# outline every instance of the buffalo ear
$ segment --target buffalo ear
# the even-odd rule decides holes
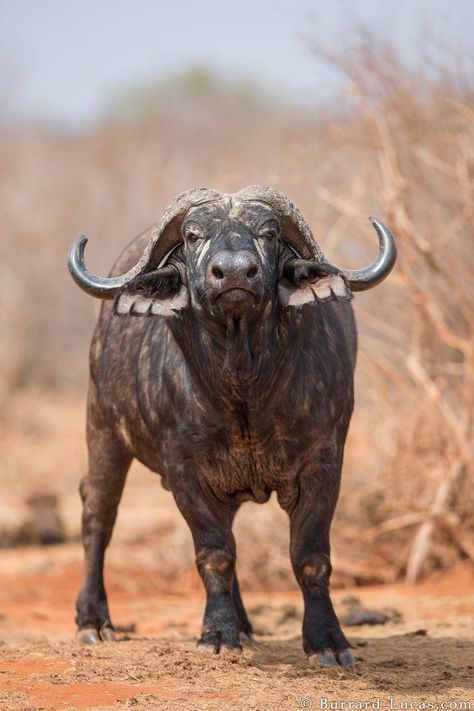
[[[115,313],[119,315],[146,316],[175,316],[188,305],[189,299],[187,286],[181,285],[180,290],[171,295],[163,296],[159,294],[154,297],[149,297],[136,294],[130,294],[126,290],[117,296],[115,302]]]
[[[126,288],[127,293],[140,295],[146,297],[153,298],[157,295],[161,295],[163,298],[174,295],[178,292],[181,285],[181,274],[177,266],[170,264],[136,277]]]
[[[184,265],[180,260],[175,259],[153,271],[139,276],[124,289],[120,292],[115,301],[115,313],[122,315],[147,316],[159,315],[164,316],[173,316],[187,305],[189,300],[188,291],[184,283]]]
[[[294,258],[289,260],[284,264],[278,290],[281,304],[286,307],[294,307],[313,302],[325,302],[334,300],[347,301],[352,300],[352,293],[344,280],[331,265],[319,262]]]

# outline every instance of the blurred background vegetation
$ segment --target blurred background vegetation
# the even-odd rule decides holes
[[[89,236],[88,261],[94,272],[106,274],[125,244],[155,221],[178,192],[198,184],[231,192],[253,183],[270,184],[285,192],[301,209],[330,260],[350,269],[365,265],[374,255],[377,239],[366,217],[373,214],[387,222],[399,240],[399,263],[385,284],[353,300],[360,332],[356,408],[347,449],[342,493],[333,530],[335,585],[415,579],[433,570],[474,560],[473,418],[474,414],[474,81],[464,63],[436,48],[437,65],[408,62],[393,45],[369,31],[354,31],[343,52],[319,41],[307,41],[312,54],[345,76],[341,91],[316,110],[251,81],[231,80],[198,65],[162,81],[130,86],[113,97],[98,121],[75,131],[44,124],[14,127],[6,121],[0,136],[0,210],[2,229],[0,244],[0,384],[2,456],[0,478],[7,490],[0,512],[3,541],[14,544],[12,532],[25,514],[22,500],[37,489],[57,495],[69,540],[77,540],[80,509],[75,487],[86,466],[83,430],[88,344],[99,306],[76,288],[66,271],[66,257],[71,240],[83,232]],[[167,494],[136,466],[119,521],[119,545],[134,547],[149,542],[139,560],[160,576],[178,576],[193,565],[189,533]],[[273,500],[265,507],[244,506],[237,522],[241,577],[247,586],[286,587],[293,584],[287,553],[287,520]]]

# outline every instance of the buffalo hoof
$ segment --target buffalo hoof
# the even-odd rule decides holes
[[[95,644],[104,641],[116,641],[116,636],[114,631],[111,627],[107,626],[98,630],[93,627],[79,629],[76,634],[76,640],[83,644]]]
[[[308,661],[313,666],[347,666],[352,665],[355,661],[354,657],[349,649],[334,651],[330,649],[327,649],[323,652],[308,654]]]
[[[226,655],[241,655],[243,650],[241,645],[237,645],[233,646],[223,644],[223,645],[220,646],[220,653]]]
[[[336,656],[339,664],[342,666],[349,666],[355,663],[356,660],[349,648],[347,648],[336,652]]]
[[[95,644],[101,641],[98,630],[94,628],[90,627],[91,628],[87,628],[79,629],[76,634],[76,638],[80,643],[85,644]]]
[[[242,653],[242,648],[240,644],[233,644],[227,643],[218,638],[216,634],[211,634],[206,637],[200,638],[197,643],[197,651],[206,654],[217,654],[221,653],[225,655],[238,655]]]
[[[99,632],[101,640],[104,641],[116,641],[116,636],[115,632],[112,627],[107,626],[106,627],[102,627]]]

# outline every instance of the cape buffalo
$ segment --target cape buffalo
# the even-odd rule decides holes
[[[133,241],[118,260],[109,278],[98,278],[84,264],[85,236],[73,243],[68,264],[73,279],[86,293],[104,300],[91,348],[87,433],[90,472],[81,482],[86,577],[77,601],[78,639],[86,643],[115,639],[103,579],[103,565],[129,465],[135,457],[161,477],[191,529],[197,565],[208,598],[198,650],[241,652],[240,639],[253,630],[241,599],[235,570],[236,548],[232,530],[233,518],[243,501],[267,502],[273,490],[290,519],[290,559],[304,599],[303,648],[313,663],[349,665],[354,660],[331,603],[328,587],[331,570],[329,532],[339,490],[344,443],[353,407],[353,377],[356,354],[356,332],[351,305],[352,292],[372,288],[388,275],[397,257],[394,236],[381,222],[371,219],[379,240],[379,256],[368,268],[356,271],[341,270],[326,261],[305,220],[288,198],[275,189],[252,185],[232,195],[198,187],[182,194],[164,212],[161,222]]]

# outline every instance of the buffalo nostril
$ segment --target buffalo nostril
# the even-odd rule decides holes
[[[224,274],[220,268],[214,265],[212,268],[212,275],[216,277],[218,279],[222,279],[224,278]]]
[[[255,277],[258,272],[258,266],[256,265],[252,265],[247,272],[247,278],[251,279],[251,278]]]

